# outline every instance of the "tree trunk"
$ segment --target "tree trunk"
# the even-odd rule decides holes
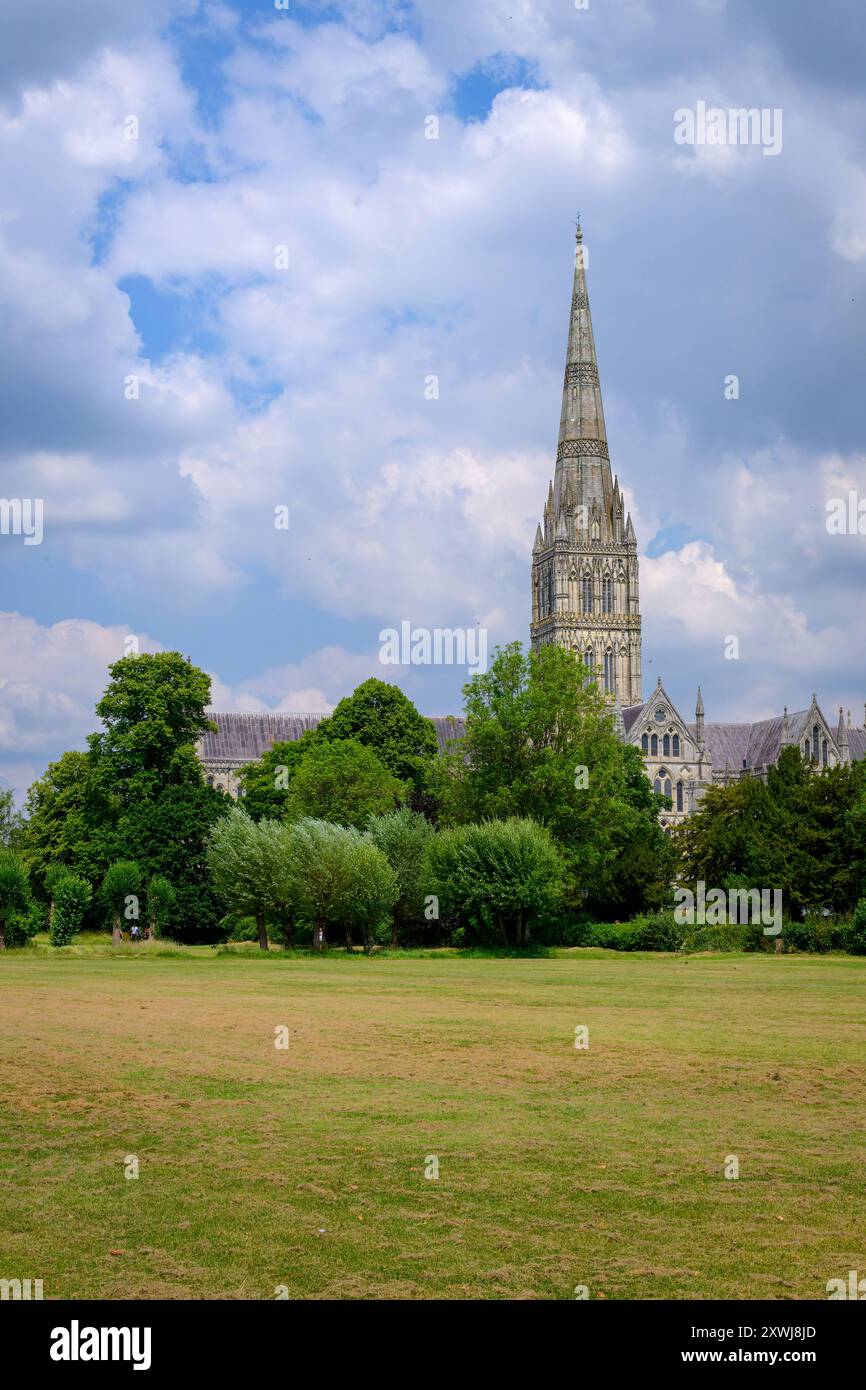
[[[116,944],[122,944],[122,932],[120,924],[120,918],[119,914],[115,914],[113,918],[112,935],[113,942]]]
[[[258,933],[259,948],[265,952],[269,949],[267,933],[265,927],[264,914],[261,912],[256,912],[255,917]]]
[[[351,926],[347,923],[346,928],[346,948],[347,954],[351,954],[353,950],[353,943]]]

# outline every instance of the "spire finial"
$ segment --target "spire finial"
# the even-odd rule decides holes
[[[578,244],[582,242],[583,236],[580,217],[580,213],[578,211],[577,219],[575,224],[576,230],[576,240]]]

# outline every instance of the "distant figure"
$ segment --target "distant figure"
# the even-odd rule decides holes
[[[138,923],[134,922],[131,927],[130,932],[130,937],[131,941],[140,941],[141,937],[140,929]]]

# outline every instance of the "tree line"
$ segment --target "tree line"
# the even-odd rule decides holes
[[[130,655],[115,663],[96,713],[102,724],[83,751],[66,752],[31,788],[20,818],[0,806],[0,940],[19,945],[41,928],[60,946],[82,929],[114,929],[139,919],[147,932],[186,941],[218,941],[230,936],[304,946],[458,944],[525,949],[535,944],[577,944],[587,939],[587,922],[615,923],[668,908],[675,883],[702,880],[720,887],[782,888],[789,916],[852,914],[866,892],[866,783],[863,764],[817,772],[790,747],[767,776],[709,790],[699,811],[671,837],[660,829],[658,811],[671,804],[651,790],[639,750],[621,741],[597,685],[574,656],[552,645],[527,653],[516,643],[497,650],[489,668],[464,686],[465,735],[440,753],[433,726],[395,685],[368,679],[297,742],[279,743],[241,771],[238,803],[206,782],[195,744],[209,726],[210,678],[178,653]]]

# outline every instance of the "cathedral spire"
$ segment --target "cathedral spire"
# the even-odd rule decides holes
[[[697,690],[697,697],[695,710],[696,742],[700,745],[704,745],[704,717],[705,713],[700,684]]]
[[[604,518],[610,517],[613,498],[613,489],[596,353],[586,279],[586,252],[579,223],[576,234],[575,261],[556,465],[556,492],[558,500],[567,476],[575,476],[577,480],[576,492],[581,502],[588,506],[593,499],[598,501]]]

